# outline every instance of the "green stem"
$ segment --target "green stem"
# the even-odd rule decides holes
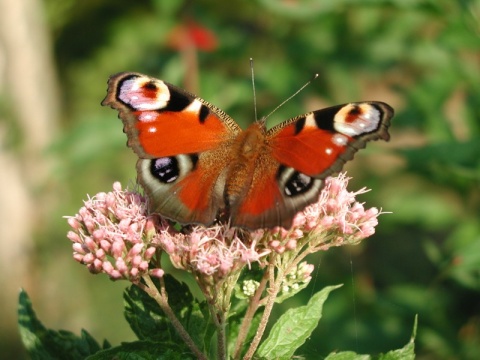
[[[265,271],[264,275],[260,283],[260,284],[250,302],[241,325],[235,345],[233,356],[234,359],[240,359],[242,346],[247,336],[252,323],[253,318],[256,312],[260,305],[260,299],[263,293],[265,288],[268,281],[268,271]]]
[[[219,312],[217,322],[218,322],[217,329],[217,349],[218,359],[221,360],[226,360],[227,358],[226,337],[226,327],[225,314]]]
[[[240,275],[240,271],[233,274],[223,281],[217,283],[214,289],[215,296],[210,299],[207,298],[210,312],[214,320],[215,325],[217,329],[217,349],[218,359],[224,360],[227,359],[227,336],[226,332],[227,328],[227,321],[229,312],[231,305],[231,301],[232,293]]]
[[[252,359],[254,354],[258,347],[263,335],[274,305],[276,297],[279,291],[281,282],[283,281],[283,272],[278,268],[277,279],[275,279],[275,259],[276,255],[272,255],[270,263],[268,269],[270,288],[268,290],[268,296],[267,301],[264,312],[261,319],[259,326],[255,335],[247,352],[243,358],[244,360],[248,360]]]
[[[220,360],[225,360],[227,355],[226,342],[226,328],[225,315],[223,311],[223,301],[219,306],[218,292],[216,288],[213,295],[206,291],[207,289],[202,285],[204,285],[201,281],[197,281],[202,291],[205,296],[209,311],[217,332],[217,358]]]
[[[225,319],[223,314],[221,311],[217,311],[217,307],[212,303],[212,299],[207,299],[208,308],[217,331],[217,355],[218,359],[222,360],[226,359],[226,345],[225,324]]]
[[[198,348],[192,339],[178,319],[171,308],[168,303],[168,297],[165,288],[163,279],[160,279],[161,287],[160,293],[148,274],[142,277],[146,284],[146,286],[140,283],[136,285],[139,287],[155,300],[171,322],[177,332],[197,358],[203,360],[207,360],[207,358]]]

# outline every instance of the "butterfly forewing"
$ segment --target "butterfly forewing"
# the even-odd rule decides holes
[[[121,73],[111,77],[109,81],[108,95],[101,104],[110,106],[119,111],[119,116],[124,124],[124,130],[128,137],[128,144],[142,158],[156,158],[181,154],[197,153],[215,148],[241,130],[235,122],[222,111],[205,101],[183,90],[165,82],[136,73]]]
[[[289,120],[269,130],[267,135],[273,149],[273,156],[282,164],[293,168],[304,174],[318,178],[323,178],[334,172],[339,171],[344,162],[351,159],[357,150],[364,147],[367,141],[380,139],[389,140],[388,128],[394,110],[387,104],[380,102],[360,102],[336,106],[311,112]]]

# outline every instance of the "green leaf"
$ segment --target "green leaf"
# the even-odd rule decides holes
[[[207,306],[206,301],[200,302],[195,299],[190,310],[188,321],[185,326],[186,329],[196,344],[201,348],[202,344],[205,352],[209,348],[211,341],[216,332],[216,328],[213,322],[214,321],[210,321],[210,313]]]
[[[416,316],[414,321],[414,325],[412,333],[410,340],[403,348],[395,350],[390,351],[385,354],[380,355],[378,358],[380,360],[415,360],[415,353],[414,351],[415,347],[414,340],[415,340],[418,321],[418,316]]]
[[[402,155],[406,156],[410,166],[416,170],[420,170],[425,163],[435,161],[445,166],[463,166],[469,168],[477,168],[479,161],[478,155],[480,151],[480,144],[474,140],[462,142],[445,142],[428,145],[418,148],[404,149],[400,151]]]
[[[414,340],[416,336],[417,324],[418,317],[415,317],[413,332],[410,340],[403,348],[395,350],[390,351],[385,354],[381,354],[378,356],[374,356],[357,354],[354,352],[348,351],[336,353],[332,353],[327,356],[324,360],[367,360],[371,359],[384,360],[415,360],[414,345]]]
[[[442,267],[443,273],[451,277],[463,286],[468,287],[475,291],[480,290],[480,225],[477,218],[467,218],[462,221],[448,238],[445,244],[445,252],[449,258],[443,259],[438,264]]]
[[[254,265],[250,270],[243,273],[235,286],[234,296],[232,298],[232,304],[229,312],[228,323],[227,342],[228,352],[232,354],[239,334],[240,328],[245,317],[246,311],[251,300],[251,297],[245,295],[241,289],[241,285],[244,280],[251,279],[260,280],[263,275],[263,272],[259,270],[258,266]],[[264,311],[264,307],[257,308],[257,310],[249,325],[250,325],[248,333],[243,344],[249,344],[251,340],[254,336],[259,324]]]
[[[123,343],[119,346],[107,350],[101,351],[85,359],[88,360],[109,360],[113,359],[118,360],[178,360],[183,359],[187,360],[191,359],[195,359],[195,357],[184,352],[184,349],[176,344],[165,344],[148,341],[136,341],[138,342],[127,343]]]
[[[310,299],[307,305],[289,310],[279,318],[272,328],[268,337],[260,346],[257,353],[260,357],[269,359],[274,358],[291,358],[296,350],[303,344],[317,326],[322,314],[323,305],[329,294],[333,290],[338,288],[343,285],[336,285],[327,287],[318,292]]]
[[[279,14],[279,15],[294,19],[310,19],[318,16],[323,13],[327,13],[332,11],[336,8],[343,6],[350,1],[346,0],[340,1],[331,1],[333,0],[318,2],[313,0],[298,2],[280,2],[272,0],[261,0],[260,4],[264,6],[266,10],[274,14]]]
[[[45,328],[36,316],[29,298],[26,292],[21,290],[19,297],[18,318],[19,316],[19,329],[22,341],[27,351],[32,359],[84,359],[88,356],[101,350],[100,346],[90,334],[84,330],[81,331],[81,336],[79,337],[72,333],[64,330],[56,331]],[[104,349],[110,346],[108,342],[104,342]]]
[[[156,301],[137,286],[133,285],[124,292],[125,308],[125,316],[131,327],[140,340],[146,340],[157,342],[172,344],[184,344],[183,340],[179,337],[175,329]],[[168,296],[168,301],[170,306],[177,317],[199,348],[203,347],[208,321],[208,313],[202,310],[206,306],[205,302],[198,302],[191,294],[188,288],[184,283],[180,283],[170,275],[166,275],[164,279]]]
[[[351,351],[344,351],[346,352],[333,353],[329,354],[325,359],[326,360],[370,360],[372,357],[369,355],[361,355]]]
[[[124,295],[125,308],[124,315],[131,328],[140,340],[146,340],[162,342],[170,340],[174,342],[179,339],[175,339],[175,330],[171,327],[167,318],[163,313],[157,303],[144,292],[133,284],[131,287],[125,290]]]

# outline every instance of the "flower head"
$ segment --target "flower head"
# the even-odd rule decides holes
[[[250,266],[251,262],[257,262],[271,251],[260,246],[256,246],[256,241],[249,238],[247,242],[239,237],[244,233],[242,230],[231,228],[225,225],[214,225],[207,228],[203,226],[195,226],[185,233],[173,232],[169,229],[161,230],[154,240],[154,243],[159,246],[168,253],[172,262],[175,267],[186,270],[200,276],[208,276],[217,281],[236,271],[240,270],[246,265]]]
[[[355,192],[348,192],[347,187],[350,178],[346,177],[344,172],[335,177],[330,177],[325,180],[326,184],[320,195],[319,200],[295,215],[292,228],[288,230],[280,228],[277,248],[285,245],[285,249],[293,247],[292,240],[307,239],[314,244],[321,245],[324,251],[331,246],[340,246],[346,244],[357,244],[362,240],[374,234],[375,227],[378,223],[377,216],[382,213],[376,208],[365,209],[363,204],[356,201],[356,196],[370,190],[363,188]]]
[[[248,231],[219,224],[208,227],[200,226],[188,226],[179,231],[166,220],[155,214],[147,214],[147,199],[135,191],[122,190],[120,183],[115,183],[111,192],[98,194],[86,201],[76,216],[67,218],[72,229],[67,236],[73,242],[74,258],[79,262],[86,265],[92,273],[106,273],[113,279],[128,279],[136,283],[145,274],[162,276],[164,271],[151,263],[156,252],[160,249],[166,252],[175,267],[188,271],[205,284],[219,284],[233,274],[237,274],[245,267],[250,268],[253,263],[258,263],[261,267],[268,263],[267,259],[269,254],[277,256],[289,256],[300,253],[305,246],[310,253],[346,244],[355,244],[373,234],[380,212],[375,208],[365,209],[362,203],[356,202],[355,197],[359,194],[366,192],[365,188],[355,192],[346,191],[349,179],[343,173],[338,176],[326,179],[326,185],[316,202],[294,216],[292,229],[277,228]]]
[[[106,193],[99,193],[85,201],[83,206],[75,216],[68,218],[68,222],[72,229],[66,236],[73,242],[74,259],[83,264],[93,273],[107,273],[112,280],[127,279],[136,283],[146,272],[158,277],[161,273],[158,268],[149,269],[149,264],[156,251],[151,242],[156,233],[155,228],[159,226],[157,217],[147,215],[145,199],[139,193],[122,190],[119,182],[113,184],[113,191]]]

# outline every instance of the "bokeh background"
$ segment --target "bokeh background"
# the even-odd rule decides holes
[[[126,139],[115,111],[100,107],[109,75],[121,71],[139,71],[182,86],[220,107],[245,127],[254,117],[249,58],[254,57],[259,116],[265,115],[318,72],[320,78],[270,117],[270,125],[313,109],[358,100],[388,101],[396,110],[389,143],[372,143],[345,167],[353,178],[349,189],[372,188],[360,200],[392,213],[381,216],[377,233],[359,246],[334,249],[309,259],[318,269],[308,289],[276,311],[305,303],[314,291],[330,284],[345,283],[328,298],[321,324],[300,353],[307,358],[320,358],[335,350],[351,350],[363,353],[379,353],[403,346],[411,335],[415,314],[420,315],[416,342],[418,359],[479,359],[480,355],[480,0],[301,0],[201,1],[51,0],[0,0],[0,304],[0,357],[25,359],[16,328],[16,302],[20,286],[26,289],[42,322],[48,327],[78,332],[84,327],[100,341],[106,338],[114,344],[135,339],[122,315],[122,292],[128,283],[108,281],[105,276],[93,276],[71,259],[71,244],[65,237],[68,227],[62,216],[75,214],[88,194],[111,190],[113,181],[134,182],[136,155],[125,146]]]

